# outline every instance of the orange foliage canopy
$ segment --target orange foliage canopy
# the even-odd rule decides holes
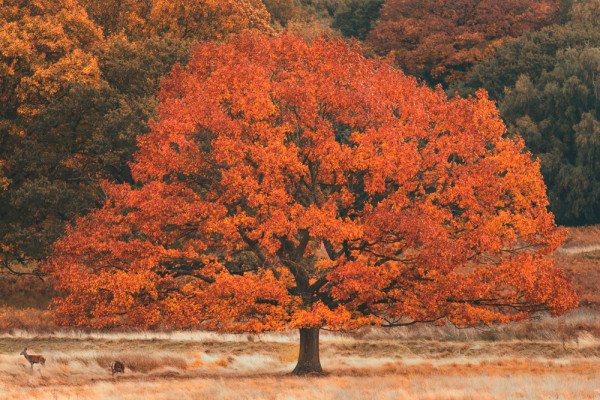
[[[261,0],[156,0],[152,1],[142,0],[80,0],[90,15],[94,19],[105,29],[106,33],[117,33],[124,32],[129,36],[135,38],[143,38],[151,36],[162,35],[174,38],[204,40],[222,39],[233,33],[248,32],[259,33],[271,32],[270,16]]]
[[[101,31],[88,17],[84,10],[73,0],[0,0],[0,131],[19,116],[30,117],[37,115],[40,106],[47,104],[50,100],[62,94],[69,85],[75,82],[80,82],[94,84],[100,82],[100,72],[92,49],[102,41]]]
[[[576,305],[576,298],[566,277],[546,257],[564,241],[547,209],[547,201],[538,163],[525,151],[521,140],[503,137],[505,129],[492,102],[481,91],[476,98],[448,100],[443,92],[424,87],[383,61],[365,59],[358,45],[324,37],[309,44],[297,37],[283,36],[278,38],[239,36],[226,43],[201,43],[186,68],[176,67],[162,86],[158,119],[149,133],[139,139],[139,151],[132,166],[136,185],[105,185],[109,200],[103,208],[79,220],[55,246],[55,255],[46,266],[61,294],[52,307],[58,323],[100,327],[127,324],[144,327],[162,325],[256,332],[286,328],[326,327],[344,330],[367,324],[397,325],[436,321],[464,325],[518,320],[540,309],[559,314]]]
[[[405,72],[420,77],[431,83],[451,82],[465,77],[470,68],[480,61],[492,55],[494,50],[507,39],[518,37],[522,34],[552,23],[556,21],[558,8],[557,0],[387,0],[381,11],[381,21],[366,39],[382,54],[391,53],[398,64]]]

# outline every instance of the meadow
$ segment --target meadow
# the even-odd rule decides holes
[[[288,374],[294,367],[298,352],[298,334],[294,332],[271,333],[254,336],[195,331],[85,331],[55,327],[45,306],[50,289],[32,279],[28,284],[0,287],[5,302],[0,308],[0,398],[7,399],[391,399],[600,399],[600,298],[596,292],[600,279],[599,227],[569,229],[569,238],[555,258],[571,277],[581,297],[581,307],[557,319],[542,315],[530,321],[498,326],[461,329],[451,326],[417,326],[389,329],[370,328],[353,334],[321,333],[321,362],[327,374],[321,376],[296,377]],[[47,360],[45,366],[35,365],[33,369],[20,353],[25,346],[31,354],[43,354]],[[125,374],[111,375],[109,364],[117,358],[126,365]],[[27,296],[28,285],[39,285],[38,296]]]
[[[325,376],[302,377],[289,376],[297,355],[297,337],[292,333],[254,336],[193,332],[167,332],[91,333],[62,331],[47,335],[16,332],[0,336],[0,399],[136,399],[141,397],[156,399],[296,399],[307,398],[330,399],[400,398],[423,399],[519,399],[558,398],[591,399],[600,397],[600,340],[586,332],[567,339],[560,335],[556,320],[538,321],[547,325],[545,330],[526,330],[518,324],[484,330],[425,327],[414,329],[397,329],[391,332],[374,329],[355,336],[324,333],[321,344],[321,360],[327,372]],[[19,352],[24,346],[47,357],[46,366],[35,365],[33,371]],[[114,359],[122,360],[126,366],[125,374],[110,375],[109,364]],[[580,319],[592,317],[579,313],[560,321],[566,326],[576,325]]]

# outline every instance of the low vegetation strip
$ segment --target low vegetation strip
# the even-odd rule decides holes
[[[390,360],[439,361],[443,362],[457,358],[467,358],[476,361],[506,357],[513,358],[533,358],[543,360],[578,359],[600,359],[600,341],[594,340],[589,342],[577,343],[515,341],[511,342],[448,342],[424,341],[392,342],[357,342],[353,344],[341,343],[327,343],[322,346],[323,359],[361,359]],[[28,341],[5,339],[0,339],[0,350],[2,355],[6,357],[13,355],[18,359],[18,353],[24,346],[44,352],[50,364],[52,359],[70,359],[74,357],[83,360],[109,357],[124,354],[133,359],[138,354],[164,356],[185,357],[191,353],[220,358],[237,357],[248,354],[265,356],[282,361],[292,361],[297,352],[297,345],[284,343],[245,343],[209,342],[201,344],[186,342],[152,341],[79,341],[71,340],[49,341]]]
[[[122,400],[149,398],[160,400],[193,398],[230,400],[281,399],[291,400],[313,398],[325,400],[342,399],[405,399],[428,400],[483,399],[487,400],[568,398],[577,399],[595,399],[598,395],[598,380],[585,378],[575,373],[556,372],[549,374],[527,373],[489,373],[476,371],[469,374],[450,374],[446,371],[405,375],[390,374],[366,377],[361,375],[332,375],[322,378],[302,378],[286,376],[266,376],[244,377],[237,379],[217,379],[203,378],[187,379],[175,378],[141,382],[129,380],[121,380],[113,382],[99,381],[77,386],[55,386],[47,388],[18,387],[6,395],[8,400],[43,398],[49,393],[56,398],[64,399],[93,400],[118,398]]]
[[[560,253],[571,255],[583,253],[595,252],[600,250],[600,244],[595,244],[591,245],[581,246],[567,247],[569,246],[562,247],[557,250]]]
[[[507,342],[461,342],[362,340],[323,343],[322,357],[330,367],[325,376],[298,378],[288,374],[297,354],[297,344],[277,342],[178,341],[157,339],[143,340],[136,339],[14,338],[2,337],[0,343],[0,398],[17,400],[34,398],[89,399],[117,398],[126,400],[149,396],[154,399],[194,398],[245,399],[293,399],[308,398],[331,399],[350,398],[373,399],[378,398],[439,399],[569,398],[590,399],[600,394],[600,342],[573,343],[517,341]],[[36,365],[32,371],[17,349],[25,345],[48,358],[45,366]],[[109,365],[117,358],[125,365],[125,373],[112,376]]]

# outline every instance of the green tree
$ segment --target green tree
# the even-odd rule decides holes
[[[339,8],[343,6],[343,5],[350,0],[298,0],[299,5],[307,12],[314,15],[328,15],[329,17],[333,17]]]
[[[349,0],[336,10],[334,18],[333,27],[340,30],[345,37],[354,37],[362,41],[366,38],[368,33],[374,28],[376,22],[379,17],[379,12],[385,0]]]
[[[505,119],[510,133],[522,136],[525,140],[529,149],[542,160],[541,170],[548,188],[548,194],[552,210],[561,224],[590,224],[600,222],[600,47],[585,47],[580,49],[574,48],[558,51],[554,67],[550,72],[544,71],[539,77],[533,78],[522,74],[514,86],[508,89],[500,105],[501,112]]]
[[[485,88],[493,99],[497,100],[503,118],[507,125],[509,134],[522,136],[531,152],[541,159],[541,168],[548,191],[551,209],[561,224],[590,224],[600,222],[600,166],[598,161],[600,153],[600,132],[598,122],[600,118],[600,26],[597,21],[600,14],[600,1],[575,1],[569,13],[570,21],[563,25],[546,28],[539,32],[530,33],[499,48],[494,57],[479,64],[472,71],[468,79],[451,87],[449,93],[472,94],[480,87]]]
[[[480,88],[485,88],[492,99],[500,101],[504,97],[505,89],[514,86],[521,75],[525,75],[535,80],[545,71],[553,70],[556,60],[557,51],[568,48],[582,48],[586,46],[600,46],[600,30],[596,27],[573,22],[563,25],[557,25],[545,28],[538,32],[527,33],[517,40],[509,41],[497,49],[495,55],[474,67],[465,81],[459,81],[450,86],[448,93],[453,94],[456,90],[461,95],[473,94]]]
[[[27,209],[19,209],[22,199],[18,196],[29,187],[21,178],[27,174],[28,165],[21,162],[21,155],[26,151],[25,144],[39,140],[39,157],[43,158],[44,140],[40,132],[29,129],[29,124],[38,119],[44,107],[66,95],[72,84],[83,84],[96,87],[101,84],[100,71],[93,49],[102,41],[101,31],[87,16],[84,10],[74,0],[53,0],[41,1],[19,0],[5,0],[0,7],[0,264],[8,269],[18,260],[24,261],[28,252],[14,235],[28,235],[34,243],[37,239],[37,232],[28,224],[23,224],[21,218],[37,218]],[[39,182],[42,193],[36,203],[48,201],[45,188],[49,182]]]
[[[169,39],[153,39],[132,44],[122,37],[117,37],[95,49],[94,55],[103,80],[98,84],[73,83],[59,96],[40,109],[38,116],[23,127],[25,134],[14,138],[13,151],[9,158],[10,165],[15,166],[11,172],[11,183],[2,199],[0,217],[0,241],[13,244],[11,251],[21,262],[36,261],[46,256],[50,245],[63,231],[65,222],[102,204],[105,198],[99,183],[104,179],[119,182],[132,182],[128,164],[136,147],[137,136],[148,131],[148,123],[158,103],[156,96],[162,76],[176,63],[186,63],[191,46],[185,41]]]

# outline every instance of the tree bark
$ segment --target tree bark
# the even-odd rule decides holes
[[[318,374],[322,374],[323,372],[320,361],[319,354],[319,336],[320,328],[300,328],[300,345],[298,361],[296,366],[292,373],[296,375]]]

